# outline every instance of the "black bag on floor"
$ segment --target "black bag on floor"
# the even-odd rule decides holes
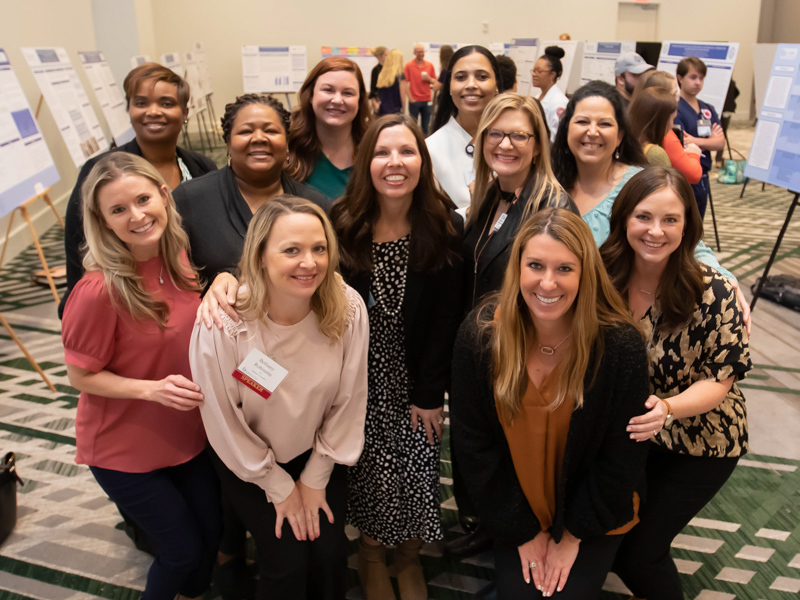
[[[777,275],[767,277],[761,291],[761,296],[780,304],[796,310],[800,310],[800,278],[788,275]],[[751,291],[755,292],[761,278],[757,278],[756,283],[751,286]]]
[[[18,474],[16,468],[15,454],[9,451],[4,457],[0,466],[0,545],[4,542],[15,526],[17,513],[17,492],[16,487],[17,483],[23,483]]]

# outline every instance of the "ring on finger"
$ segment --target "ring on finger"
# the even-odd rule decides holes
[[[532,570],[536,568],[537,566],[536,562],[530,562],[529,564],[529,568]]]
[[[443,418],[439,418],[438,420],[438,424],[440,425],[444,424],[444,420]]]
[[[658,434],[659,433],[658,430],[654,429],[653,431],[653,435],[655,438]]]

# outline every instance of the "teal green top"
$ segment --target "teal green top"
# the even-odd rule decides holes
[[[333,165],[324,153],[320,151],[320,156],[311,175],[305,183],[319,191],[331,200],[335,200],[344,195],[353,168],[352,166],[344,169],[340,169]]]
[[[637,173],[643,169],[641,167],[630,166],[620,181],[602,201],[582,217],[589,226],[598,247],[600,247],[607,238],[610,232],[610,218],[613,205],[616,198],[626,183]],[[695,259],[715,269],[727,278],[735,278],[729,271],[721,267],[712,250],[700,241],[695,249]]]

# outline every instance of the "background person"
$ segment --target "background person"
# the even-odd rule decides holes
[[[531,72],[533,86],[540,89],[541,93],[538,99],[541,103],[546,116],[550,132],[550,142],[554,140],[558,129],[561,117],[568,103],[568,98],[556,84],[563,72],[563,67],[561,60],[565,55],[564,50],[557,46],[550,46],[545,49],[544,53],[536,62]]]
[[[500,93],[508,91],[516,93],[517,91],[517,68],[515,62],[509,57],[499,53],[495,58],[497,60],[501,75],[500,79],[502,82]]]
[[[403,112],[408,94],[408,85],[404,78],[403,67],[403,56],[399,50],[393,49],[388,54],[382,71],[376,83],[378,106],[377,115],[396,114]]]
[[[374,66],[371,72],[370,83],[370,90],[368,96],[371,102],[373,113],[377,113],[379,104],[379,101],[377,95],[377,81],[389,50],[384,46],[378,46],[371,49],[370,53],[378,60],[378,64]]]
[[[623,108],[626,112],[630,102],[640,75],[655,68],[649,64],[638,54],[634,52],[628,52],[620,55],[615,62],[615,86],[621,98]]]
[[[650,87],[636,94],[629,107],[628,114],[631,130],[638,133],[638,140],[642,147],[649,166],[671,167],[670,159],[662,145],[667,133],[671,132],[674,119],[677,112],[677,101],[669,91],[659,87]]]
[[[423,134],[427,136],[431,113],[431,91],[437,91],[443,86],[436,78],[435,68],[433,64],[424,60],[425,52],[423,44],[416,44],[413,49],[414,59],[405,64],[404,71],[405,79],[409,86],[409,113],[414,120],[419,122]]]

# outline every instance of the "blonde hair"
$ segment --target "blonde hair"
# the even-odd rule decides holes
[[[557,392],[550,409],[554,411],[567,397],[574,398],[576,407],[582,407],[584,392],[584,379],[590,368],[594,371],[593,380],[601,361],[604,348],[601,328],[626,324],[635,327],[627,308],[607,275],[590,229],[580,217],[565,209],[547,208],[535,214],[523,224],[514,242],[499,297],[496,319],[489,313],[483,325],[492,329],[492,354],[494,393],[501,417],[509,424],[519,412],[528,381],[527,358],[537,339],[536,329],[529,309],[520,291],[522,253],[528,242],[537,235],[547,235],[563,244],[578,258],[581,268],[579,291],[574,303],[569,345],[564,356],[557,367]]]
[[[396,49],[392,49],[388,54],[378,77],[376,84],[378,88],[387,88],[393,85],[398,76],[402,74],[404,70],[403,57],[402,53]]]
[[[181,218],[175,207],[174,200],[164,180],[155,168],[143,158],[126,152],[112,152],[98,161],[84,182],[81,189],[83,222],[86,240],[86,252],[83,262],[85,271],[102,271],[115,309],[120,302],[135,320],[155,319],[160,328],[165,328],[170,314],[168,303],[156,299],[144,288],[142,278],[136,271],[136,259],[126,244],[108,227],[98,205],[97,196],[103,187],[123,177],[129,176],[142,177],[154,185],[164,200],[167,216],[167,225],[159,241],[159,253],[163,262],[165,272],[178,289],[200,293],[201,287],[198,274],[187,261],[182,260],[185,252],[188,258],[189,240],[181,225]]]
[[[318,317],[320,331],[332,340],[340,338],[345,330],[348,316],[349,304],[341,277],[336,272],[339,261],[338,242],[330,222],[322,209],[309,201],[290,195],[281,195],[272,199],[257,210],[249,224],[239,265],[240,281],[243,286],[235,305],[236,311],[249,320],[264,320],[269,309],[268,277],[263,263],[264,252],[274,226],[279,217],[292,214],[308,214],[319,219],[323,227],[327,241],[328,267],[324,278],[311,299],[311,308]]]
[[[566,193],[556,179],[551,168],[549,138],[543,116],[539,107],[533,97],[507,92],[496,96],[487,104],[478,126],[474,155],[475,173],[475,186],[469,210],[468,223],[475,223],[485,203],[490,200],[489,191],[496,187],[494,173],[484,158],[485,134],[505,110],[514,110],[525,113],[529,117],[534,134],[533,139],[539,149],[539,155],[534,158],[529,179],[535,180],[520,222],[524,222],[543,198],[554,196],[559,197]]]

